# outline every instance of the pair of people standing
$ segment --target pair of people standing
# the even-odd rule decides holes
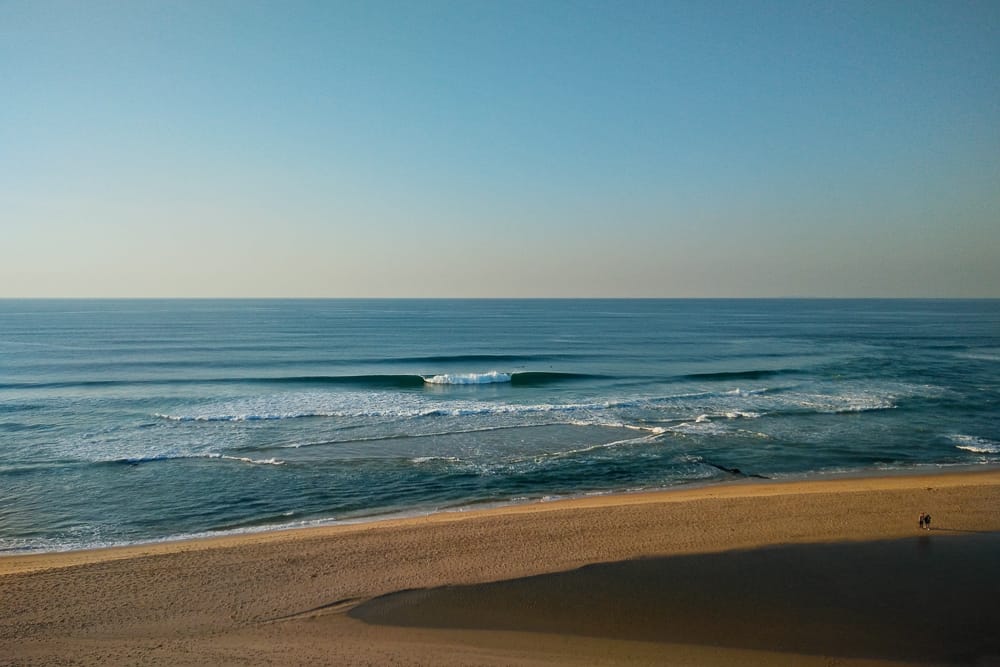
[[[928,513],[921,512],[919,516],[919,526],[921,529],[930,530],[931,517]]]

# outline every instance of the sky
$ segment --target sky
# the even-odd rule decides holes
[[[0,297],[1000,297],[1000,1],[640,2],[435,0],[334,2],[0,0]]]

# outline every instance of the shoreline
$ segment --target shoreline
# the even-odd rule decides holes
[[[1000,472],[1000,464],[924,464],[918,467],[883,470],[856,470],[765,478],[750,475],[729,479],[689,483],[655,489],[586,492],[582,494],[522,500],[492,501],[454,507],[382,514],[346,519],[318,519],[305,522],[309,525],[282,524],[229,531],[211,531],[114,544],[51,549],[15,549],[0,553],[0,576],[10,571],[25,571],[15,562],[22,559],[51,558],[57,562],[63,557],[72,564],[180,551],[196,548],[229,545],[245,540],[254,543],[296,534],[336,532],[372,526],[394,526],[410,522],[443,521],[453,518],[589,507],[593,504],[642,504],[696,499],[702,497],[782,494],[781,487],[788,493],[813,493],[816,484],[930,477],[937,478],[955,475],[988,475]],[[757,493],[747,493],[746,489],[754,489]]]
[[[989,571],[979,578],[971,556],[984,553],[992,565],[1000,526],[1000,468],[985,470],[793,481],[754,480],[646,493],[603,495],[409,518],[84,551],[0,556],[0,664],[44,664],[70,659],[80,663],[251,664],[623,664],[825,664],[831,656],[847,665],[873,665],[916,660],[912,647],[895,650],[859,622],[875,615],[890,638],[907,629],[883,620],[915,607],[928,613],[936,628],[999,620],[996,604],[964,610],[937,604],[934,594],[969,600],[997,585]],[[817,602],[830,594],[830,567],[867,573],[859,587],[868,597],[837,602],[846,611],[834,642],[815,615]],[[941,662],[1000,656],[1000,646],[968,644],[968,635],[957,632],[923,639]],[[766,590],[746,589],[741,578],[705,576],[719,571],[718,562],[754,558],[762,581],[777,582]],[[683,634],[659,634],[650,613],[690,616]],[[686,604],[672,609],[664,601],[683,583],[697,583]],[[907,558],[874,559],[883,544],[906,550]],[[926,510],[934,517],[931,531],[919,531],[916,516]],[[928,587],[921,576],[929,565],[937,579]],[[789,563],[818,563],[794,575]],[[468,608],[457,625],[446,614]],[[783,548],[806,556],[782,559]],[[531,608],[549,610],[540,616],[524,613]],[[565,609],[568,615],[558,624],[551,619]],[[448,597],[458,591],[464,608]]]

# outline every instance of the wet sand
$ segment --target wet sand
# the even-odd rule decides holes
[[[658,493],[608,496],[381,522],[84,552],[0,557],[0,664],[720,664],[852,664],[929,663],[1000,664],[1000,604],[1000,508],[1000,470],[783,483],[753,481]],[[916,528],[921,510],[934,516],[931,532]]]

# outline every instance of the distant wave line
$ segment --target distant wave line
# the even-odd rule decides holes
[[[800,372],[798,369],[761,369],[759,370],[731,371],[692,373],[678,376],[680,379],[695,380],[738,380],[743,379],[748,380],[759,379],[763,379]]]
[[[0,383],[0,389],[37,389],[99,387],[122,387],[142,385],[238,384],[336,385],[375,388],[419,388],[429,384],[477,384],[501,382],[519,386],[543,385],[557,382],[601,378],[608,376],[565,372],[541,371],[529,371],[508,373],[492,371],[487,373],[430,374],[426,375],[412,374],[379,374],[335,376],[337,375],[206,378],[185,378],[90,380],[46,382]]]
[[[485,354],[434,355],[371,359],[358,361],[366,361],[376,363],[406,363],[410,364],[419,363],[435,364],[476,363],[509,363],[534,362],[564,360],[570,358],[578,357],[580,355],[559,353],[545,354]],[[344,360],[350,362],[355,360]]]
[[[334,417],[383,417],[395,419],[497,415],[511,416],[548,413],[583,413],[638,409],[658,410],[667,407],[682,407],[690,401],[699,401],[686,407],[696,411],[694,415],[717,416],[731,418],[757,418],[765,414],[773,416],[811,414],[853,413],[897,408],[895,397],[866,394],[797,394],[793,392],[764,388],[753,390],[736,389],[722,392],[706,392],[668,396],[579,403],[550,403],[530,404],[460,400],[442,402],[421,400],[389,403],[361,404],[326,403],[325,397],[319,404],[289,404],[277,397],[277,402],[261,405],[225,405],[201,413],[173,414],[155,413],[155,417],[177,422],[235,422]],[[702,402],[723,399],[723,405]]]
[[[214,453],[198,454],[180,454],[166,453],[157,455],[139,456],[92,462],[98,464],[134,465],[171,461],[194,459],[207,459],[239,462],[256,465],[285,465],[284,461],[276,458],[258,459]]]

